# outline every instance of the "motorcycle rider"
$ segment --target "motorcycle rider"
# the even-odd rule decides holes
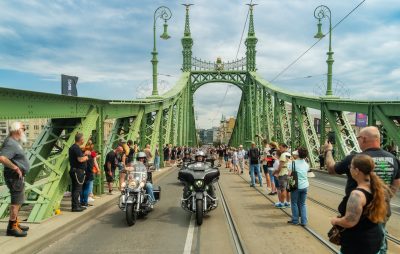
[[[132,167],[135,172],[146,172],[147,174],[146,158],[146,154],[143,152],[139,152],[137,156],[137,160],[133,167]],[[157,202],[156,201],[154,195],[153,189],[153,185],[149,182],[147,180],[147,175],[145,179],[144,178],[146,191],[149,196],[150,202],[152,205]],[[128,171],[131,168],[127,168]]]
[[[200,166],[206,167],[205,166],[207,165],[208,166],[205,161],[206,157],[205,153],[203,151],[199,150],[195,155],[195,160],[197,164],[202,163],[200,164],[204,164]],[[215,199],[216,197],[215,192],[215,188],[213,184],[211,182],[208,187],[209,187],[207,191],[210,196]]]
[[[183,157],[182,161],[184,164],[185,165],[192,163],[193,161],[191,157],[191,154],[189,150],[186,150],[184,154],[184,159]]]

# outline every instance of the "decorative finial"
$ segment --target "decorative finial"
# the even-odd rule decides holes
[[[189,7],[194,4],[181,4],[186,7],[186,12],[185,25],[184,36],[190,37],[191,33],[190,32],[189,12]]]

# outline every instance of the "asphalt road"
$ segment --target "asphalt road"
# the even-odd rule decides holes
[[[43,254],[64,253],[166,253],[233,253],[232,242],[229,237],[228,228],[222,207],[219,207],[210,213],[205,219],[201,227],[194,226],[194,220],[191,224],[191,214],[183,210],[180,206],[180,199],[183,186],[177,181],[177,171],[175,170],[164,177],[156,184],[161,186],[162,190],[161,196],[161,200],[155,207],[154,211],[149,214],[146,218],[138,220],[134,226],[128,227],[125,220],[125,213],[115,206],[103,212],[96,218],[87,223],[46,248],[39,253]]]

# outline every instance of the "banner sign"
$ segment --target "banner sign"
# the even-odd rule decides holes
[[[77,87],[78,77],[72,76],[70,76],[62,74],[61,77],[61,81],[62,93],[63,95],[74,96],[78,96],[77,91]]]
[[[355,125],[359,127],[366,127],[368,122],[368,116],[366,114],[360,113],[356,113],[356,116]]]
[[[317,118],[314,118],[314,128],[316,132],[316,134],[321,134],[321,119]]]

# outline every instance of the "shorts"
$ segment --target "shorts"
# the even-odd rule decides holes
[[[262,166],[264,173],[265,174],[269,174],[268,170],[269,172],[268,167],[267,165],[266,165],[262,165]]]
[[[5,178],[5,180],[6,184],[9,189],[11,198],[11,204],[14,205],[21,205],[23,204],[25,199],[24,188],[24,178],[20,179],[9,178]]]
[[[288,181],[288,175],[282,175],[284,176],[279,176],[278,178],[279,186],[279,190],[281,190],[282,191],[286,189]]]
[[[228,159],[228,156],[224,156],[224,159],[227,163]]]
[[[114,182],[115,175],[115,171],[111,171],[112,173],[111,177],[108,173],[109,172],[106,172],[105,176],[106,174],[106,179],[107,183],[111,183]]]

